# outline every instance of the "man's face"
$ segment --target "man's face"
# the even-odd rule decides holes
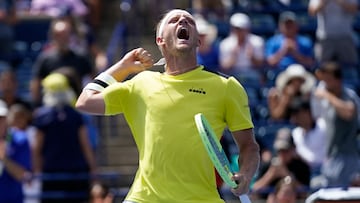
[[[200,40],[199,35],[197,31],[195,21],[193,17],[188,12],[181,10],[173,10],[165,16],[159,28],[159,35],[157,38],[157,42],[160,46],[164,45],[166,50],[171,51],[184,51],[195,50],[199,45]]]
[[[278,156],[281,160],[283,164],[287,164],[288,163],[292,160],[293,156],[293,150],[295,149],[291,148],[287,148],[289,149],[284,149],[278,150],[277,155],[278,153]]]
[[[14,94],[16,93],[17,85],[15,77],[10,73],[4,72],[0,77],[0,90],[1,90],[3,94]]]
[[[322,71],[322,79],[325,83],[326,84],[326,88],[331,92],[333,92],[339,89],[340,87],[341,89],[340,81],[334,77],[333,73],[325,71]]]
[[[239,40],[241,41],[245,40],[249,32],[249,30],[245,28],[235,28],[234,26],[233,31]]]
[[[297,35],[298,31],[298,26],[296,22],[291,20],[286,20],[286,21],[281,23],[280,28],[281,32],[286,36],[289,37],[293,37]]]
[[[71,33],[71,29],[70,25],[66,22],[64,21],[60,21],[55,24],[53,30],[53,38],[56,43],[60,46],[64,46],[68,45],[69,41],[70,41]]]
[[[292,122],[296,125],[303,127],[307,127],[307,125],[310,121],[311,123],[311,114],[310,110],[303,109],[299,109],[291,114],[291,122]]]

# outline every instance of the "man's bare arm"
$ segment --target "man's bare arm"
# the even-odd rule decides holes
[[[108,77],[115,81],[120,82],[124,80],[131,74],[139,72],[145,70],[153,65],[153,60],[148,52],[142,48],[138,48],[133,50],[129,52],[119,61],[103,72],[102,74]],[[105,115],[105,104],[103,96],[100,90],[97,90],[90,88],[85,87],[78,99],[75,105],[77,109],[85,113],[93,114],[98,115]]]
[[[232,132],[234,139],[238,147],[239,153],[239,158],[238,162],[240,167],[240,172],[236,173],[234,177],[239,183],[239,188],[248,189],[250,184],[251,180],[255,174],[258,169],[260,160],[259,146],[255,140],[253,132],[253,129],[248,129],[242,130]],[[249,192],[247,191],[243,191],[235,189],[233,191],[234,194],[240,195]]]

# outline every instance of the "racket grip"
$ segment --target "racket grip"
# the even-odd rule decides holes
[[[241,203],[251,203],[250,199],[249,199],[248,195],[244,194],[242,195],[240,195],[239,198]]]

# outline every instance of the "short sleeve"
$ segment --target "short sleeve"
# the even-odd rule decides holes
[[[247,94],[245,90],[241,84],[234,78],[230,77],[228,80],[225,105],[225,110],[226,108],[225,115],[226,121],[230,130],[234,131],[253,128],[254,127],[252,122]]]

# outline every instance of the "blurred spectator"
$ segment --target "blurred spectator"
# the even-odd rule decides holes
[[[82,20],[78,18],[71,12],[67,12],[60,16],[55,19],[67,21],[71,26],[71,32],[72,30],[69,46],[72,50],[80,54],[88,56],[91,60],[98,72],[102,71],[107,65],[107,58],[105,52],[98,46],[98,42],[95,35],[93,27],[90,26]]]
[[[292,135],[294,142],[296,146],[296,150],[300,157],[307,162],[311,169],[311,176],[314,177],[320,175],[321,167],[325,159],[326,153],[326,147],[323,142],[326,140],[326,127],[325,122],[322,118],[314,119],[312,114],[311,109],[310,101],[299,101],[293,103],[290,108],[291,120],[295,125],[295,127],[292,131]]]
[[[258,142],[260,149],[260,168],[261,168],[269,164],[271,161],[273,157],[273,146],[268,146],[268,145],[264,140],[262,137],[257,136],[256,139],[257,143]]]
[[[107,65],[107,58],[105,53],[99,46],[94,32],[99,23],[99,17],[99,7],[101,4],[99,0],[87,0],[67,1],[50,0],[52,1],[35,0],[32,4],[32,8],[31,13],[36,15],[41,14],[47,15],[57,19],[68,21],[72,28],[71,38],[69,43],[71,48],[81,54],[86,55],[91,59],[98,72],[103,70]],[[89,13],[89,9],[96,13]]]
[[[87,7],[89,11],[88,16],[88,20],[87,20],[90,25],[95,29],[99,26],[101,22],[102,6],[103,4],[101,0],[83,0],[84,3]]]
[[[37,128],[34,155],[34,172],[51,176],[55,176],[60,173],[69,175],[71,174],[84,177],[76,179],[66,178],[59,180],[45,179],[42,183],[42,192],[58,191],[69,192],[76,192],[81,193],[89,191],[91,174],[95,174],[96,166],[94,155],[91,149],[85,125],[81,114],[74,109],[72,105],[75,101],[76,97],[67,80],[66,76],[59,73],[52,73],[45,78],[42,82],[44,90],[44,105],[35,111],[34,118],[34,126]],[[46,199],[41,202],[77,202],[88,201],[88,193],[81,197],[64,197],[64,199]],[[82,176],[88,174],[87,178]]]
[[[30,83],[31,87],[31,91],[32,101],[38,106],[41,101],[41,88],[40,81],[53,71],[64,66],[73,68],[76,72],[80,79],[79,83],[82,84],[82,82],[88,80],[92,75],[95,72],[88,56],[79,54],[75,51],[71,49],[70,44],[71,46],[72,27],[68,21],[64,20],[54,20],[51,25],[50,30],[50,48],[42,51],[36,60],[33,69],[33,77]]]
[[[14,132],[17,132],[27,134],[27,138],[31,148],[33,145],[33,134],[31,133],[32,129],[31,131],[32,125],[31,127],[32,119],[32,111],[25,105],[21,103],[15,103],[8,107],[9,108],[9,112],[7,117],[7,121],[10,129]]]
[[[215,21],[223,19],[225,17],[226,11],[225,6],[222,0],[214,0],[210,1],[206,0],[193,0],[191,3],[191,4],[193,11],[194,14],[199,14],[203,16],[207,19],[211,19],[211,21]]]
[[[324,62],[316,71],[316,75],[320,81],[323,81],[323,85],[315,89],[314,95],[317,100],[316,110],[314,107],[315,115],[325,119],[326,125],[326,138],[325,142],[326,150],[326,159],[323,165],[322,171],[322,175],[326,178],[327,186],[345,187],[350,185],[352,176],[360,170],[360,157],[357,142],[357,131],[359,127],[358,111],[360,107],[356,104],[360,101],[358,95],[352,90],[344,86],[342,82],[342,73],[340,65],[335,62]]]
[[[222,70],[226,73],[228,73],[231,75],[236,75],[238,74],[246,77],[246,76],[258,78],[259,74],[257,68],[264,66],[264,40],[259,36],[255,35],[251,33],[251,22],[249,16],[243,13],[234,13],[230,19],[231,31],[228,37],[227,37],[220,42],[220,62]]]
[[[0,98],[5,101],[8,107],[9,107],[14,104],[21,104],[23,105],[31,111],[32,107],[29,101],[27,101],[21,97],[18,93],[18,80],[16,76],[16,73],[11,70],[12,69],[8,69],[3,71],[0,73]]]
[[[23,203],[24,199],[24,195],[22,187],[23,182],[27,182],[31,180],[31,152],[26,133],[19,131],[14,128],[10,129],[7,124],[6,117],[8,113],[8,109],[6,103],[0,100],[0,192],[0,202],[19,203]]]
[[[70,12],[74,14],[74,15],[83,19],[84,20],[89,11],[87,7],[82,0],[32,0],[31,5],[30,14],[35,15],[45,15],[50,16],[55,18],[60,16],[64,14],[64,12]]]
[[[18,16],[28,15],[30,11],[31,5],[31,1],[33,0],[15,0],[16,4],[16,12]]]
[[[16,9],[15,0],[0,0],[0,60],[11,64],[13,58],[12,54],[14,43],[14,38],[15,36],[13,27],[14,25],[17,21]]]
[[[296,185],[291,176],[285,176],[287,177],[283,178],[277,182],[274,192],[268,196],[266,203],[296,203],[297,199],[297,190]]]
[[[271,37],[266,41],[265,50],[266,59],[268,64],[276,69],[282,70],[290,65],[295,63],[300,64],[307,68],[311,68],[314,64],[313,49],[313,43],[309,37],[305,36],[299,34],[299,26],[297,21],[297,17],[295,13],[290,11],[286,11],[281,13],[279,19],[279,30],[280,32]]]
[[[113,194],[111,194],[110,190],[109,192],[109,188],[105,185],[100,183],[96,183],[91,186],[90,193],[91,198],[90,203],[112,203],[114,198]]]
[[[77,72],[74,68],[66,66],[64,66],[58,68],[52,72],[50,73],[58,73],[62,74],[67,77],[69,84],[73,91],[75,92],[76,96],[80,95],[80,94],[82,90],[82,85],[81,80],[77,74]]]
[[[9,111],[7,118],[9,128],[12,133],[21,135],[27,139],[31,151],[34,146],[34,137],[35,133],[34,128],[31,124],[32,120],[32,111],[26,106],[20,103],[15,103],[10,106]],[[40,195],[40,181],[37,179],[32,179],[23,183],[23,189],[25,197],[24,203],[38,203],[40,198],[36,198]]]
[[[42,0],[33,0],[30,14],[37,15],[44,15],[49,16],[55,19],[59,19],[64,20],[69,22],[72,27],[71,29],[72,33],[71,32],[70,46],[73,50],[85,55],[89,55],[90,58],[98,70],[101,71],[105,68],[107,64],[107,60],[106,56],[104,52],[98,45],[95,33],[96,26],[98,26],[100,7],[101,4],[99,0],[78,0],[74,1],[64,0],[66,1],[52,0],[48,1]],[[91,14],[90,11],[96,12]]]
[[[88,133],[92,149],[94,150],[94,153],[97,149],[99,136],[99,131],[95,123],[97,122],[96,119],[100,117],[96,116],[95,116],[87,114],[82,114]],[[74,91],[77,97],[78,96],[79,96],[82,90],[82,86],[79,82],[79,78],[75,70],[70,67],[62,67],[58,69],[53,72],[62,74],[67,77],[70,86]]]
[[[302,65],[298,64],[292,64],[278,75],[276,79],[276,86],[270,89],[268,95],[268,105],[271,119],[278,120],[286,120],[290,118],[290,114],[289,109],[292,103],[303,100],[304,101],[310,101],[311,91],[315,85],[316,80],[312,73],[308,72]]]
[[[274,142],[274,148],[276,152],[276,156],[274,156],[271,162],[267,165],[259,169],[259,175],[252,188],[253,194],[258,195],[263,198],[267,198],[267,194],[273,191],[276,184],[279,180],[288,176],[292,177],[296,185],[297,191],[304,191],[304,189],[307,189],[310,183],[310,169],[307,163],[300,158],[296,151],[296,147],[293,140],[290,128],[280,128],[277,132],[276,138]],[[303,195],[302,192],[299,192],[298,195]]]
[[[197,17],[196,20],[197,28],[200,36],[200,40],[201,42],[199,48],[198,46],[197,55],[197,60],[199,64],[203,65],[210,70],[215,71],[220,71],[219,56],[219,44],[217,38],[217,30],[216,26],[213,25],[208,22],[202,17]]]
[[[271,5],[276,8],[279,9],[284,10],[301,11],[306,10],[307,6],[307,1],[299,0],[273,0]]]
[[[354,36],[353,23],[354,18],[358,12],[358,0],[310,0],[308,8],[309,14],[313,16],[317,15],[317,31],[316,29],[317,44],[315,48],[315,55],[319,63],[324,61],[335,60],[341,63],[354,65],[358,63],[358,54]]]

